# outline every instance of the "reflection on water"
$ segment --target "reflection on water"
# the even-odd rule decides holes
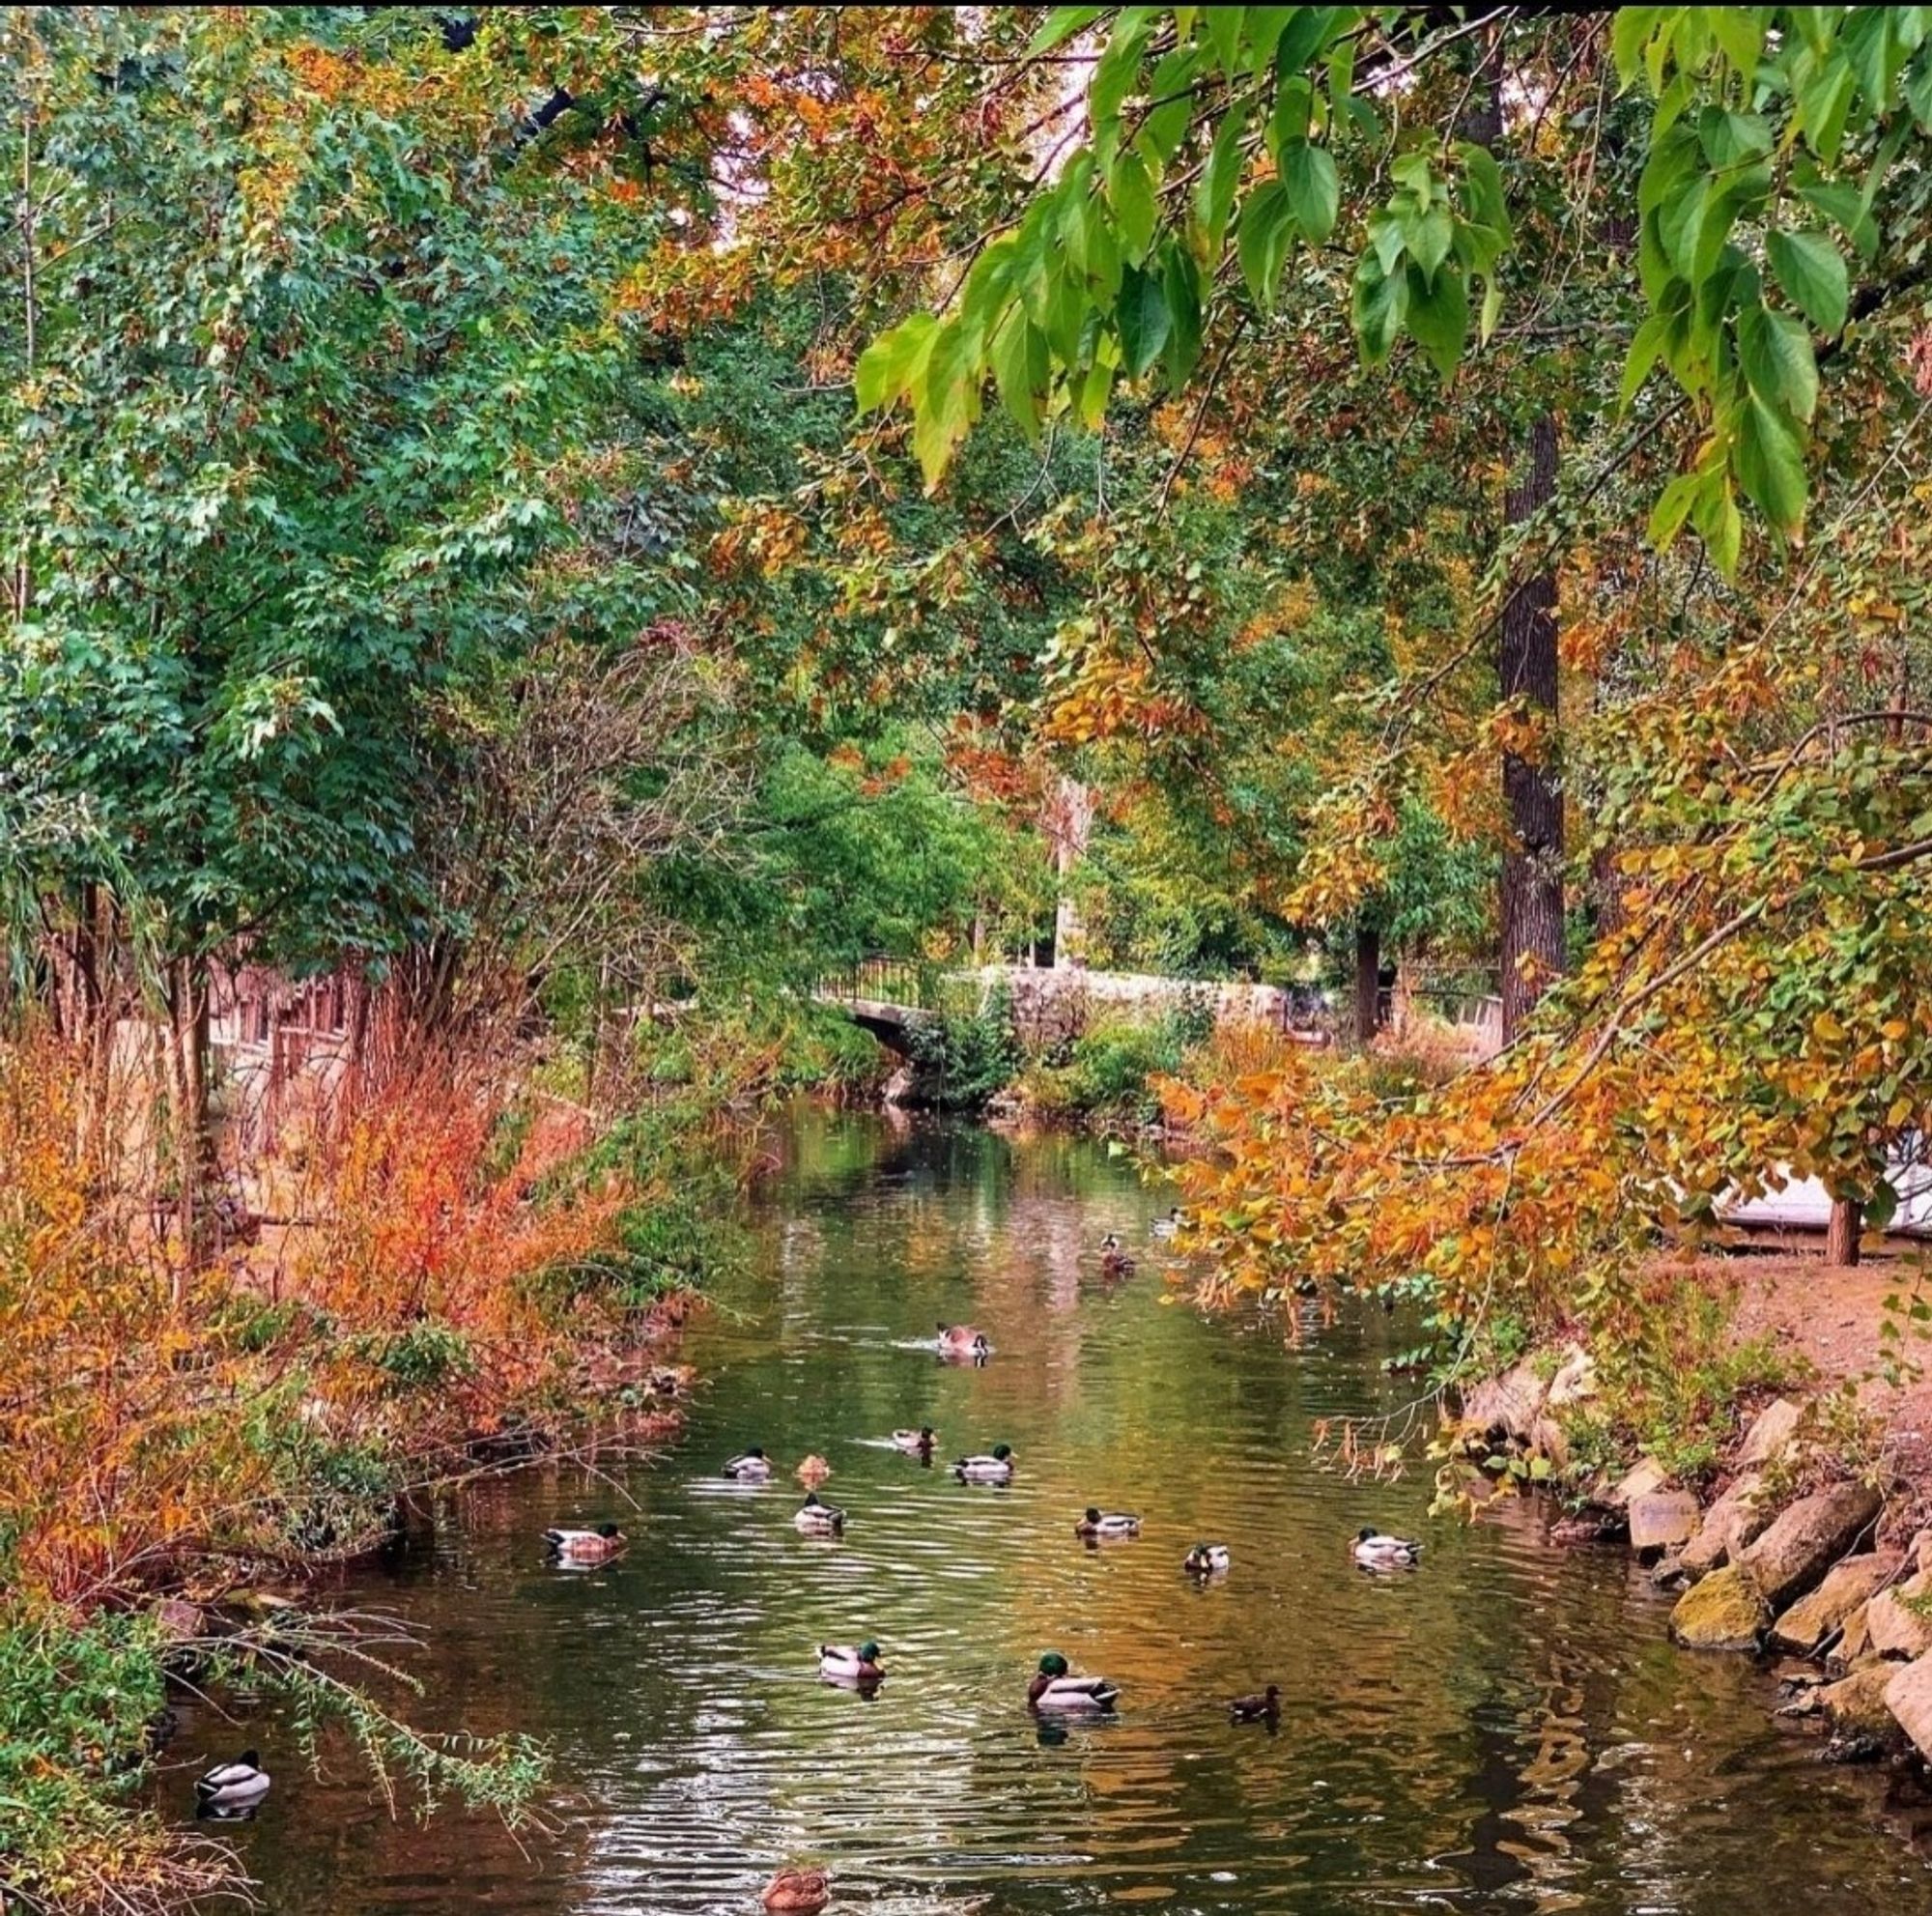
[[[829,1864],[841,1909],[1056,1913],[1154,1903],[1171,1912],[1452,1910],[1737,1912],[1765,1881],[1807,1912],[1924,1906],[1927,1872],[1883,1819],[1872,1781],[1816,1765],[1814,1745],[1776,1732],[1745,1665],[1677,1656],[1619,1556],[1548,1550],[1525,1508],[1469,1530],[1435,1524],[1418,1573],[1376,1577],[1350,1560],[1360,1524],[1413,1534],[1427,1524],[1425,1484],[1355,1485],[1311,1462],[1312,1422],[1398,1402],[1378,1364],[1403,1329],[1349,1315],[1293,1353],[1278,1325],[1211,1323],[1163,1300],[1155,1246],[1123,1283],[1103,1279],[1098,1242],[1112,1228],[1139,1247],[1166,1202],[1088,1144],[808,1116],[789,1136],[788,1166],[765,1200],[763,1269],[690,1339],[707,1382],[681,1450],[625,1480],[635,1510],[590,1474],[540,1471],[466,1496],[419,1551],[344,1592],[350,1602],[393,1605],[426,1629],[423,1717],[541,1736],[556,1751],[563,1798],[527,1852],[479,1817],[394,1824],[345,1760],[312,1782],[271,1715],[245,1724],[278,1784],[265,1816],[236,1838],[280,1916],[377,1916],[377,1912],[745,1912],[777,1864]],[[1045,1648],[1122,1685],[1119,1721],[1047,1726],[1029,1717],[1024,1687]],[[620,1515],[633,1544],[617,1564],[565,1575],[544,1565],[541,1529]],[[800,1536],[792,1467],[810,1451],[830,1461],[843,1539]],[[820,1681],[815,1646],[877,1639],[887,1680],[866,1690]],[[985,1328],[997,1353],[982,1369],[910,1346],[939,1321]],[[1019,1462],[1009,1487],[962,1486],[948,1466],[1006,1442]],[[1072,1529],[1088,1504],[1141,1514],[1141,1537],[1089,1548]],[[1276,1681],[1283,1694],[1274,1725],[1231,1725],[1227,1699]],[[714,1473],[753,1443],[779,1462],[771,1485],[738,1485]],[[176,1750],[188,1762],[238,1735],[194,1712]],[[1195,1581],[1181,1560],[1204,1538],[1230,1545],[1230,1571]],[[894,1431],[936,1429],[933,1464],[893,1448]]]

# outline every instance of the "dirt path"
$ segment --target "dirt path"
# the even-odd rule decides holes
[[[1854,1382],[1861,1404],[1884,1423],[1888,1456],[1905,1482],[1888,1521],[1887,1529],[1909,1532],[1932,1521],[1932,1318],[1915,1327],[1901,1309],[1920,1296],[1932,1307],[1932,1248],[1900,1241],[1849,1269],[1826,1266],[1820,1242],[1794,1237],[1697,1258],[1692,1267],[1715,1288],[1736,1287],[1737,1304],[1733,1327],[1739,1341],[1770,1336],[1816,1375],[1814,1388]],[[1904,1373],[1893,1383],[1884,1375],[1887,1352],[1893,1354],[1893,1373]],[[1903,1333],[1896,1343],[1881,1335],[1889,1320]]]

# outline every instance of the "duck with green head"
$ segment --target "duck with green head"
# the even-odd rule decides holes
[[[955,1462],[954,1473],[962,1482],[998,1485],[1009,1483],[1014,1473],[1014,1459],[1010,1446],[1003,1443],[994,1445],[990,1453],[964,1457]]]
[[[830,1681],[864,1685],[882,1681],[886,1673],[879,1661],[879,1644],[869,1641],[858,1646],[822,1644],[818,1647],[821,1676]]]
[[[1108,1513],[1095,1506],[1089,1506],[1075,1527],[1075,1535],[1090,1542],[1122,1540],[1138,1537],[1142,1527],[1139,1517],[1125,1513]]]
[[[1351,1545],[1354,1561],[1366,1568],[1379,1570],[1413,1568],[1419,1560],[1423,1546],[1417,1541],[1376,1531],[1366,1525],[1357,1533]]]
[[[1201,1579],[1226,1572],[1231,1564],[1231,1552],[1225,1544],[1197,1543],[1184,1558],[1183,1568],[1189,1574]]]
[[[803,1503],[795,1513],[794,1526],[800,1532],[807,1535],[835,1536],[842,1534],[845,1519],[843,1511],[821,1501],[815,1492],[809,1492]]]
[[[1115,1711],[1120,1694],[1118,1687],[1105,1678],[1072,1675],[1067,1660],[1058,1652],[1043,1653],[1028,1690],[1028,1704],[1034,1711],[1065,1714],[1110,1714]]]

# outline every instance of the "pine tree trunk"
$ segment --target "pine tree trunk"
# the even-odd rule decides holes
[[[1379,933],[1374,927],[1358,924],[1355,932],[1354,1032],[1357,1043],[1365,1046],[1372,1042],[1379,1026]]]
[[[1506,604],[1501,624],[1499,674],[1502,699],[1521,701],[1530,716],[1546,718],[1546,748],[1532,760],[1513,752],[1504,754],[1503,785],[1509,819],[1500,886],[1502,1033],[1504,1044],[1512,1042],[1540,996],[1566,965],[1563,885],[1563,800],[1555,751],[1558,679],[1555,577],[1546,568],[1519,581]],[[1526,458],[1505,496],[1510,525],[1520,526],[1556,496],[1557,436],[1554,415],[1544,413],[1532,425]]]
[[[1839,1198],[1833,1201],[1827,1237],[1826,1264],[1835,1268],[1855,1267],[1860,1261],[1861,1219],[1861,1205],[1858,1200]]]

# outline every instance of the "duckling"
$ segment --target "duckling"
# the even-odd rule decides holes
[[[1071,1713],[1107,1714],[1115,1710],[1119,1695],[1118,1687],[1104,1678],[1071,1675],[1066,1659],[1055,1651],[1041,1656],[1037,1673],[1028,1687],[1028,1703],[1033,1710]]]
[[[627,1541],[616,1525],[607,1523],[594,1529],[553,1528],[544,1531],[544,1542],[551,1555],[565,1565],[593,1566],[610,1560],[624,1549]]]
[[[731,1459],[724,1467],[723,1475],[741,1482],[765,1482],[771,1479],[773,1468],[762,1447],[753,1444],[744,1453]]]
[[[1101,1266],[1103,1274],[1112,1279],[1131,1274],[1135,1268],[1135,1260],[1124,1249],[1117,1234],[1110,1232],[1101,1240]]]
[[[1231,1563],[1231,1553],[1226,1545],[1198,1543],[1188,1553],[1183,1563],[1184,1570],[1191,1575],[1203,1577],[1227,1571]]]
[[[1151,1235],[1157,1239],[1170,1239],[1175,1237],[1185,1221],[1184,1214],[1180,1206],[1170,1207],[1167,1216],[1154,1221],[1151,1227]]]
[[[989,1454],[968,1456],[955,1462],[954,1473],[961,1482],[999,1485],[1010,1482],[1014,1470],[1014,1461],[1010,1446],[999,1443]]]
[[[883,1680],[885,1672],[878,1660],[879,1645],[869,1641],[859,1646],[820,1644],[819,1651],[821,1676],[829,1680],[864,1684]]]
[[[917,1430],[907,1429],[895,1430],[891,1437],[894,1446],[903,1453],[920,1456],[923,1460],[929,1461],[936,1438],[935,1430],[929,1424]]]
[[[803,1460],[794,1473],[798,1481],[808,1487],[813,1487],[827,1480],[833,1473],[828,1461],[823,1457],[814,1453]]]
[[[845,1519],[843,1511],[821,1502],[815,1492],[808,1492],[807,1498],[794,1516],[795,1527],[804,1534],[827,1536],[842,1534]]]
[[[1103,1513],[1097,1506],[1090,1506],[1075,1527],[1075,1535],[1089,1541],[1114,1540],[1136,1537],[1140,1534],[1141,1521],[1137,1516],[1122,1513]]]
[[[198,1805],[204,1809],[218,1812],[237,1812],[258,1805],[270,1788],[270,1777],[261,1768],[258,1753],[249,1748],[234,1760],[214,1765],[196,1780],[195,1788]]]
[[[981,1360],[990,1355],[990,1345],[985,1333],[968,1325],[948,1326],[942,1322],[937,1326],[939,1350],[947,1358]]]
[[[1264,1691],[1236,1697],[1230,1701],[1229,1709],[1231,1720],[1236,1723],[1276,1720],[1280,1714],[1279,1687],[1271,1682]]]
[[[1375,1531],[1370,1527],[1362,1527],[1351,1545],[1354,1561],[1366,1568],[1378,1569],[1410,1568],[1419,1561],[1422,1546],[1419,1542]]]
[[[830,1899],[830,1877],[827,1872],[786,1869],[777,1873],[759,1897],[762,1907],[773,1916],[810,1916],[823,1908]]]

